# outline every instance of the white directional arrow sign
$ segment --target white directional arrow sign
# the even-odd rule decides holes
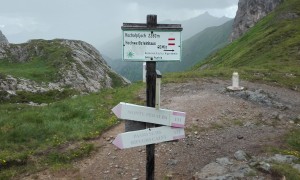
[[[151,144],[159,143],[162,142],[175,140],[185,138],[185,133],[183,128],[174,128],[166,126],[161,126],[163,127],[152,128],[144,129],[146,130],[133,131],[119,134],[112,143],[118,147],[118,148],[122,149],[140,146]]]
[[[158,109],[160,110],[154,109],[156,108],[141,106],[122,102],[115,106],[112,110],[117,117],[121,119],[130,120],[134,121],[145,122],[176,127],[180,127],[180,128],[184,127],[185,121],[185,116],[186,116],[185,112],[182,112],[164,109]]]

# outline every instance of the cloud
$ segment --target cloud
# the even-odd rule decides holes
[[[163,21],[168,19],[173,20],[184,20],[195,17],[207,11],[216,16],[224,16],[233,17],[237,8],[237,4],[238,0],[150,0],[112,0],[108,1],[104,0],[28,0],[10,0],[1,2],[0,11],[0,16],[1,30],[8,35],[10,40],[18,43],[22,40],[32,38],[43,38],[47,39],[56,38],[61,38],[78,39],[86,41],[95,45],[106,42],[120,35],[121,31],[120,28],[123,22],[138,22],[142,23],[146,22],[146,14],[154,14],[158,15],[158,21]]]
[[[210,12],[210,14],[216,17],[220,17],[225,16],[230,18],[234,18],[236,14],[238,7],[237,5],[233,5],[233,6],[228,7],[224,9],[207,9],[208,12]]]
[[[19,33],[23,31],[31,32],[38,31],[47,31],[49,28],[50,27],[45,24],[40,22],[38,22],[38,20],[32,17],[10,17],[0,16],[0,22],[2,23],[1,28],[10,29],[10,31],[7,31],[7,35]]]
[[[183,8],[192,9],[210,9],[214,8],[219,9],[229,7],[235,4],[237,4],[238,0],[151,0],[153,1],[145,0],[128,0],[126,1],[133,2],[137,2],[142,5],[146,7],[153,8],[158,8],[173,9],[171,8],[179,9]]]

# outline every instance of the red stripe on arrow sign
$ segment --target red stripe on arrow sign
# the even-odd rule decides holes
[[[175,40],[175,38],[168,38],[168,40]]]
[[[185,112],[173,111],[173,115],[178,116],[180,116],[185,117],[186,115],[186,113]]]
[[[169,46],[174,46],[176,44],[174,43],[168,43]]]
[[[177,128],[184,128],[184,125],[183,124],[173,123],[172,122],[171,126]]]

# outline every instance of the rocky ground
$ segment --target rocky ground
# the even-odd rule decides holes
[[[246,90],[235,92],[225,90],[232,82],[212,79],[201,80],[177,84],[163,84],[161,95],[163,108],[187,112],[186,127],[186,138],[175,142],[169,142],[157,144],[155,154],[155,179],[273,179],[269,172],[272,161],[289,163],[300,171],[298,164],[292,164],[293,156],[274,155],[267,150],[271,147],[283,148],[282,136],[292,128],[299,128],[300,114],[300,93],[287,89],[246,82],[240,82]],[[124,132],[124,123],[121,123],[105,133],[93,143],[99,148],[88,158],[73,163],[74,168],[58,171],[48,170],[22,178],[25,179],[130,179],[145,179],[145,162],[146,158],[145,147],[139,147],[123,150],[117,149],[111,142],[117,134]],[[139,97],[144,98],[146,94],[142,92]]]

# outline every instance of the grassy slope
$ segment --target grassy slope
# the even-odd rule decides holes
[[[0,60],[0,73],[3,75],[12,75],[15,77],[21,77],[39,82],[48,82],[57,80],[58,76],[58,70],[62,65],[72,61],[71,53],[71,49],[64,46],[60,44],[59,40],[48,41],[44,40],[32,40],[31,42],[18,45],[11,45],[12,48],[15,48],[15,46],[21,46],[28,51],[29,57],[26,61],[21,63],[12,55],[5,59]],[[36,54],[35,49],[36,47],[41,54]]]
[[[111,109],[120,102],[139,103],[143,103],[137,98],[136,93],[144,86],[141,84],[135,84],[128,87],[103,90],[102,92],[54,102],[44,107],[34,107],[22,104],[12,104],[8,103],[0,104],[0,140],[1,144],[0,149],[0,179],[6,179],[10,177],[15,176],[22,172],[26,172],[43,168],[48,165],[53,166],[70,163],[74,159],[79,158],[88,154],[93,149],[93,145],[88,143],[87,140],[99,137],[104,130],[114,125],[118,122],[116,117],[111,113]],[[72,149],[67,148],[69,143],[76,144]]]
[[[175,74],[171,74],[165,79],[168,81],[184,81],[188,79],[199,77],[217,77],[230,78],[233,71],[238,71],[242,79],[254,81],[265,82],[290,88],[295,90],[300,91],[300,8],[300,1],[296,0],[286,0],[278,8],[266,17],[264,18],[252,28],[242,37],[209,57],[204,61],[195,66],[193,70]],[[283,18],[287,13],[293,13],[298,15],[298,18],[291,19]]]
[[[187,40],[183,42],[182,62],[173,62],[159,63],[159,68],[164,72],[176,72],[186,70],[192,67],[201,61],[213,52],[227,45],[229,36],[232,30],[233,19],[221,25],[214,27],[209,27]]]
[[[15,77],[23,77],[27,79],[31,79],[37,81],[50,81],[54,79],[55,69],[48,65],[49,64],[45,61],[41,60],[37,59],[35,59],[29,62],[23,63],[15,63],[11,62],[8,60],[1,60],[0,63],[0,72],[5,75],[10,74],[8,75],[12,75]]]
[[[11,44],[11,49],[18,49],[20,46],[28,56],[26,60],[20,63],[18,59],[20,57],[15,57],[12,53],[8,53],[9,57],[0,60],[0,78],[9,75],[16,77],[29,79],[38,82],[54,82],[60,79],[60,75],[59,70],[63,67],[68,67],[74,60],[72,56],[72,50],[67,46],[62,44],[60,39],[56,39],[54,40],[32,40],[28,43],[17,45]],[[124,84],[122,78],[115,73],[111,71],[107,71],[108,75],[112,78],[113,87],[119,87]],[[85,62],[85,65],[89,67],[89,62]],[[84,77],[84,73],[79,70]],[[76,66],[80,68],[80,65]]]
[[[136,93],[144,85],[136,84],[129,87],[102,90],[101,92],[83,96],[78,95],[79,93],[74,90],[65,88],[62,92],[56,90],[45,92],[35,93],[18,91],[16,96],[7,97],[7,93],[0,90],[0,180],[16,176],[23,172],[29,172],[41,169],[47,166],[57,166],[68,164],[73,160],[89,154],[93,147],[87,140],[98,137],[105,130],[118,122],[116,117],[111,113],[111,109],[121,101],[135,103],[141,103],[136,97]],[[61,45],[60,40],[47,41],[43,40],[35,40],[28,43],[17,45],[11,45],[11,48],[17,48],[21,45],[28,53],[28,58],[23,62],[18,62],[18,58],[11,54],[9,58],[0,60],[0,77],[7,75],[26,78],[40,82],[49,82],[57,80],[59,77],[58,71],[60,67],[66,66],[73,61],[70,48]],[[112,72],[108,72],[113,81],[114,87],[123,86],[119,76]],[[31,101],[37,103],[48,103],[48,105],[41,107],[36,107],[23,104]],[[72,148],[68,148],[68,144],[72,144]],[[38,47],[38,51],[34,50]],[[77,98],[69,98],[72,96]]]
[[[221,75],[229,76],[233,70],[238,71],[246,78],[253,80],[266,81],[271,82],[299,90],[300,86],[300,6],[300,1],[296,0],[285,0],[282,5],[252,28],[242,37],[218,52],[208,58],[205,62],[198,65],[194,68],[197,70],[205,65],[211,67],[206,71],[200,73],[203,73]],[[293,13],[298,15],[298,18],[291,19],[283,18],[287,13]]]

